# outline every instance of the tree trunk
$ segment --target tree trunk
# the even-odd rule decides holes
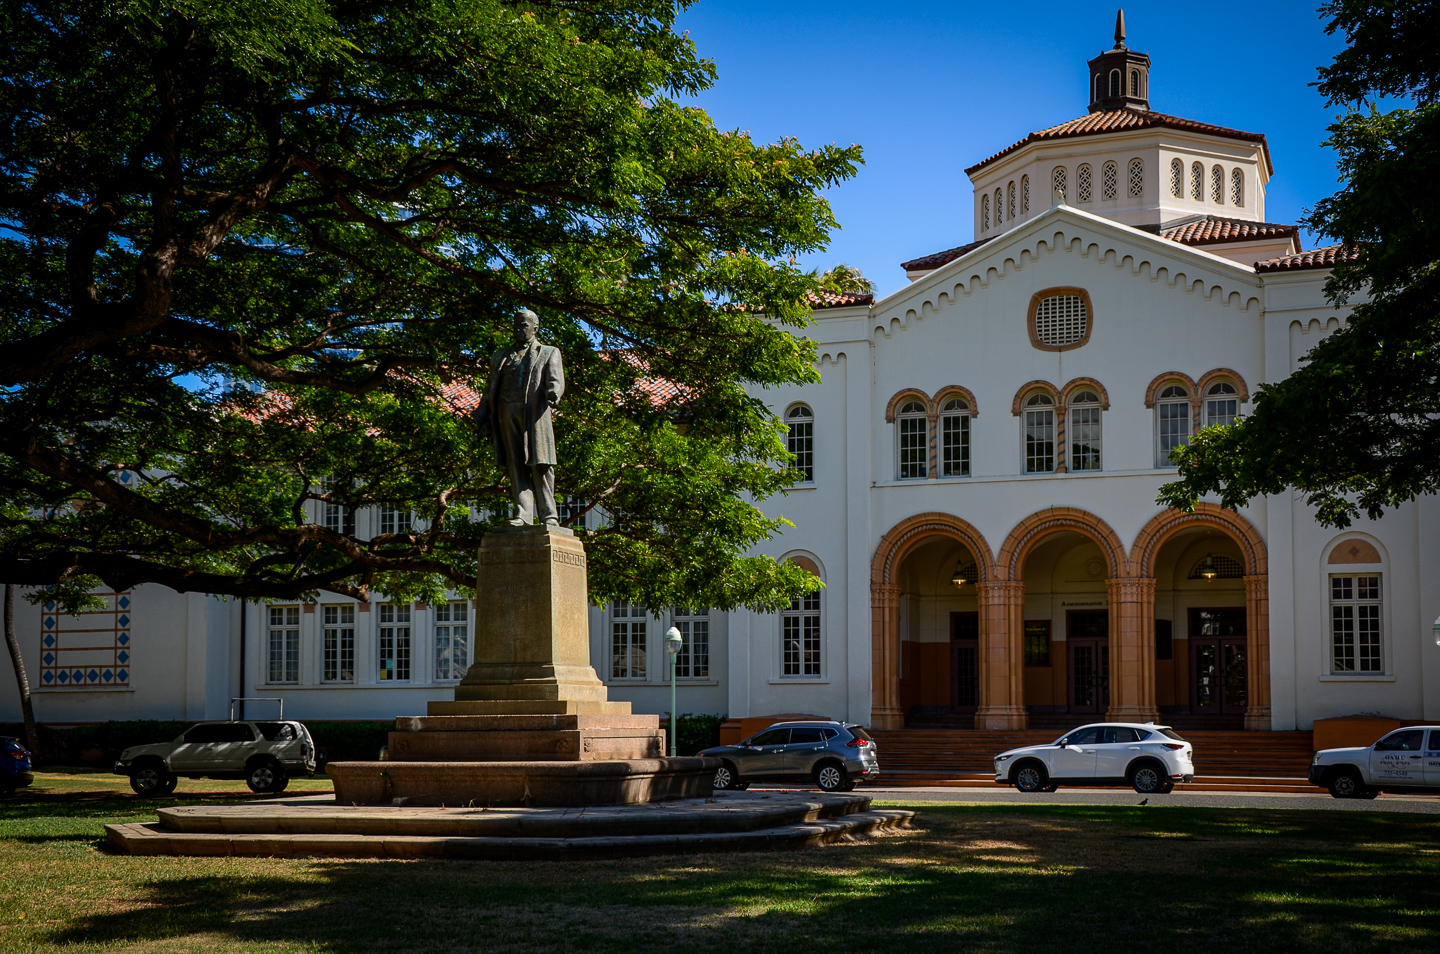
[[[33,710],[30,687],[14,625],[14,613],[15,585],[6,583],[5,587],[4,600],[4,635],[14,669],[21,702],[28,747],[31,753],[32,765],[39,757],[39,733]]]

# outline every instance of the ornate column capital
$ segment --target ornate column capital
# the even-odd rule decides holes
[[[1150,577],[1112,577],[1107,580],[1107,594],[1111,603],[1128,602],[1153,602],[1157,588],[1157,580]]]
[[[985,581],[976,584],[977,594],[979,600],[982,605],[1004,605],[1023,600],[1025,588],[1024,581]]]

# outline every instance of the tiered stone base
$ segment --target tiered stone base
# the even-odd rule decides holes
[[[381,858],[438,857],[465,859],[594,859],[679,853],[800,848],[910,827],[912,811],[871,809],[869,796],[847,794],[726,792],[713,798],[596,809],[353,808],[323,796],[279,801],[159,809],[159,823],[106,825],[111,849],[137,855],[365,857]]]
[[[395,731],[389,735],[388,758],[392,761],[578,761],[656,759],[665,757],[665,734],[659,727],[658,715],[604,714],[528,714],[496,715],[434,715],[397,718]]]

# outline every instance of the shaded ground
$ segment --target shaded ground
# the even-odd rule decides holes
[[[98,848],[104,822],[152,819],[157,802],[124,797],[57,800],[52,796],[0,802],[0,950],[283,951],[401,951],[422,950],[651,952],[812,950],[1081,952],[1132,949],[1194,951],[1435,951],[1440,946],[1440,822],[1427,816],[1147,806],[907,804],[920,812],[915,833],[803,852],[675,857],[589,863],[496,863],[134,858],[106,854]]]

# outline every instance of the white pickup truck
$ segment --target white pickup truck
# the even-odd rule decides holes
[[[1309,771],[1309,781],[1328,789],[1334,798],[1373,798],[1380,793],[1440,793],[1440,726],[1411,726],[1393,731],[1371,746],[1326,749],[1316,753]]]

